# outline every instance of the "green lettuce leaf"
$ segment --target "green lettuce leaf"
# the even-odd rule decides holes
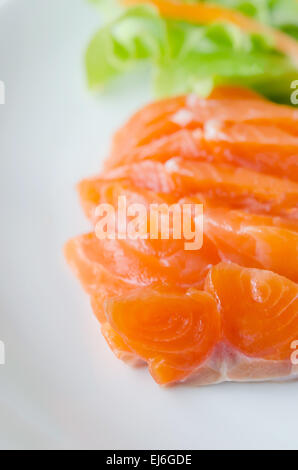
[[[275,50],[270,38],[261,35],[244,33],[238,28],[229,24],[217,24],[204,26],[161,18],[155,9],[148,6],[139,6],[126,10],[115,19],[104,26],[91,41],[86,54],[86,61],[88,80],[91,88],[103,87],[118,76],[135,69],[142,63],[150,63],[156,96],[165,96],[189,92],[195,92],[206,96],[216,84],[239,84],[251,87],[276,101],[289,102],[290,84],[298,76],[298,72],[287,57]]]

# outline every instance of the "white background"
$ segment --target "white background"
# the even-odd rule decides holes
[[[96,11],[83,0],[7,0],[0,8],[0,79],[6,83],[6,106],[0,106],[0,200],[1,207],[0,262],[0,339],[6,343],[6,366],[0,366],[0,448],[12,448],[183,449],[298,448],[298,383],[282,384],[229,384],[198,389],[187,387],[165,390],[159,389],[146,372],[131,370],[113,357],[101,336],[87,299],[65,264],[62,254],[62,247],[67,238],[89,229],[79,207],[74,187],[78,179],[98,171],[112,133],[131,113],[150,98],[147,80],[139,79],[120,83],[102,97],[95,97],[86,90],[83,63],[83,51],[92,33],[97,29],[100,20]]]

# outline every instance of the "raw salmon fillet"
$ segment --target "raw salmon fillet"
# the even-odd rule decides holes
[[[66,258],[90,298],[93,311],[101,325],[102,334],[117,358],[135,367],[147,366],[154,380],[162,386],[184,383],[203,385],[231,381],[287,380],[297,378],[298,370],[295,359],[298,342],[298,112],[293,108],[273,104],[251,91],[234,87],[218,87],[207,100],[193,95],[181,96],[152,103],[137,112],[115,135],[110,154],[101,173],[80,182],[78,188],[81,204],[91,226],[90,232],[69,240],[65,248]],[[174,239],[172,226],[169,230],[170,239],[163,239],[160,231],[156,238],[102,238],[98,235],[99,205],[108,205],[118,211],[121,197],[130,205],[141,205],[144,209],[144,231],[148,233],[151,206],[155,204],[181,208],[185,205],[203,204],[204,209],[203,246],[193,251],[185,250],[185,237]],[[115,228],[121,233],[119,221]],[[196,216],[191,212],[193,225]]]

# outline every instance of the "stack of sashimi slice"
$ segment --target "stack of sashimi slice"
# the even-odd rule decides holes
[[[298,112],[292,108],[271,103],[250,91],[232,88],[218,88],[206,101],[191,95],[156,102],[139,111],[115,136],[111,153],[100,176],[80,182],[79,191],[83,207],[94,228],[90,233],[71,240],[66,246],[66,257],[92,300],[93,309],[102,326],[103,335],[118,358],[135,365],[148,365],[153,378],[162,386],[187,381],[202,384],[218,383],[226,380],[243,381],[298,378],[295,350],[298,344]],[[109,204],[118,209],[119,196],[125,196],[127,203],[143,204],[148,210],[151,204],[173,204],[196,203],[204,205],[204,240],[202,249],[186,252],[184,239],[99,239],[95,232],[98,216],[97,207],[101,204]]]

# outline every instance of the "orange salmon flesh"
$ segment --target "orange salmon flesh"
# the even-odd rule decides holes
[[[65,246],[65,257],[91,300],[92,308],[101,326],[102,334],[116,357],[135,367],[147,366],[153,378],[159,385],[166,386],[187,382],[196,386],[231,381],[254,381],[294,379],[298,377],[298,366],[293,359],[298,341],[298,110],[272,103],[255,93],[238,87],[220,87],[206,100],[193,95],[181,96],[155,102],[146,106],[138,112],[115,134],[109,155],[102,172],[79,183],[78,190],[82,207],[91,225],[90,232],[72,239]],[[119,210],[119,197],[125,197],[128,204],[141,204],[147,212],[153,204],[175,205],[180,208],[185,204],[204,204],[204,239],[202,248],[190,252],[185,249],[185,239],[175,239],[99,239],[95,232],[99,217],[97,209],[102,203]],[[160,1],[159,6],[170,3]]]

